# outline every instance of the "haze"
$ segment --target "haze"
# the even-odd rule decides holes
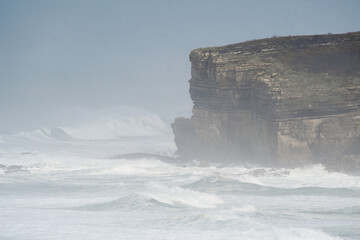
[[[14,131],[27,130],[43,126],[54,126],[68,124],[88,115],[114,111],[122,111],[123,107],[144,109],[158,114],[169,122],[176,115],[186,114],[192,106],[188,92],[190,73],[189,52],[194,48],[223,45],[255,39],[278,36],[349,32],[360,30],[360,0],[332,1],[328,0],[320,1],[186,1],[6,1],[2,0],[0,7],[0,131]]]

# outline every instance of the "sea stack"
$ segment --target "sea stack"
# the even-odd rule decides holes
[[[172,125],[179,156],[185,158],[193,158],[212,161],[239,163],[253,163],[257,165],[295,167],[320,163],[331,169],[352,172],[359,172],[360,166],[360,31],[355,33],[280,37],[249,41],[225,46],[196,49],[190,53],[191,68],[190,95],[194,105],[191,119],[177,118]]]

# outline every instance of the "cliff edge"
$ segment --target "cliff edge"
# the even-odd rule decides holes
[[[191,119],[177,118],[172,125],[179,157],[192,158],[223,162],[241,162],[290,167],[294,167],[317,163],[321,163],[332,169],[351,172],[360,170],[360,31],[355,33],[271,38],[251,41],[220,47],[195,49],[190,54],[191,67],[190,94],[194,105]]]

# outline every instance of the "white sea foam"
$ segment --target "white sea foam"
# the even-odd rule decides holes
[[[169,187],[158,184],[152,183],[148,185],[148,191],[147,196],[159,202],[171,205],[183,204],[199,208],[214,208],[218,205],[224,203],[222,199],[212,194],[204,193],[181,188],[177,186],[173,187]]]
[[[326,171],[321,165],[316,165],[308,168],[288,169],[275,169],[267,168],[261,169],[260,174],[254,174],[255,168],[247,168],[239,166],[229,167],[218,167],[212,166],[206,167],[179,165],[164,162],[154,159],[142,159],[136,160],[84,158],[80,156],[68,155],[61,155],[54,153],[40,153],[36,152],[23,154],[22,153],[6,152],[0,155],[0,163],[8,165],[21,165],[26,167],[32,172],[70,171],[78,170],[82,169],[84,174],[93,175],[127,175],[152,176],[156,177],[173,175],[174,177],[181,176],[173,180],[182,184],[189,184],[197,182],[203,179],[204,183],[208,182],[225,181],[237,181],[241,183],[247,183],[278,188],[291,189],[318,187],[332,189],[338,188],[353,189],[360,189],[360,176],[352,176],[340,173]],[[169,151],[173,150],[172,146],[168,146]],[[115,152],[118,145],[113,146]]]
[[[241,234],[242,239],[252,239],[256,240],[260,239],[279,240],[340,240],[343,238],[331,236],[319,230],[312,229],[296,228],[286,228],[268,227],[266,230],[264,229],[249,228],[249,229]]]
[[[243,205],[243,206],[232,208],[232,212],[233,211],[237,213],[239,212],[240,213],[252,213],[256,212],[256,208],[252,205]]]
[[[32,131],[16,133],[17,137],[35,141],[54,140],[60,140],[67,141],[75,139],[84,140],[112,140],[124,137],[140,137],[161,136],[170,133],[169,128],[161,119],[158,115],[152,113],[151,115],[123,116],[116,118],[107,118],[105,117],[80,124],[76,127],[66,127],[44,128],[40,128]]]
[[[103,118],[96,121],[85,124],[76,128],[63,128],[68,134],[74,138],[86,140],[103,140],[116,139],[120,137],[152,136],[164,135],[168,131],[168,127],[161,119],[158,115],[150,115],[146,116],[132,116],[124,117],[117,119],[109,118],[111,119],[105,119]]]
[[[30,131],[0,135],[3,141],[1,146],[5,153],[12,155],[18,153],[46,153],[63,157],[67,156],[70,158],[74,156],[80,156],[90,158],[108,158],[116,155],[137,152],[153,153],[167,155],[172,155],[175,150],[175,145],[173,141],[173,136],[167,125],[155,114],[142,115],[120,116],[115,118],[102,117],[99,119],[91,120],[75,126],[48,128],[41,128]],[[18,160],[14,159],[14,165]]]
[[[360,176],[352,176],[336,172],[330,172],[320,165],[308,166],[310,167],[291,169],[281,169],[263,168],[260,175],[254,175],[253,173],[255,169],[249,169],[247,170],[242,168],[226,169],[221,172],[227,177],[243,182],[251,183],[259,185],[283,188],[293,188],[312,187],[335,188],[360,188]]]
[[[358,220],[360,191],[360,177],[328,172],[320,165],[305,168],[291,169],[281,169],[246,167],[240,165],[230,166],[208,165],[195,161],[185,163],[165,162],[150,158],[136,159],[112,159],[114,155],[133,152],[161,153],[171,155],[175,150],[172,136],[159,118],[150,114],[137,118],[135,115],[95,119],[72,126],[52,128],[43,128],[28,132],[2,135],[0,163],[7,166],[0,170],[0,239],[120,239],[164,239],[245,239],[250,240],[271,239],[318,239],[322,240],[355,239],[359,234],[360,225]],[[6,171],[6,167],[18,165],[11,168],[25,171]]]
[[[127,231],[125,239],[141,238],[154,239],[161,238],[184,239],[198,239],[199,234],[207,239],[296,239],[319,239],[329,240],[342,239],[320,230],[321,224],[310,222],[313,215],[320,222],[328,222],[334,225],[341,224],[352,227],[355,235],[358,226],[351,217],[357,215],[356,198],[343,196],[323,196],[312,195],[308,196],[287,194],[283,191],[280,196],[263,195],[263,190],[250,185],[246,187],[251,193],[241,192],[242,188],[237,182],[274,186],[280,188],[298,188],[300,180],[310,185],[323,185],[327,178],[331,179],[344,177],[342,184],[357,180],[352,176],[335,175],[322,170],[318,166],[308,169],[280,170],[266,169],[259,174],[254,174],[254,170],[242,167],[222,168],[212,166],[204,167],[171,164],[152,159],[129,160],[111,159],[96,159],[60,156],[56,154],[36,153],[32,154],[6,156],[21,162],[31,172],[25,175],[8,174],[0,175],[0,184],[6,184],[0,190],[3,194],[0,203],[0,210],[4,213],[0,219],[0,231],[9,233],[14,238],[41,239],[46,235],[53,239],[61,239],[63,231],[71,231],[73,225],[80,226],[79,235],[69,235],[67,239],[100,238],[114,237],[107,231]],[[106,231],[90,230],[86,232],[84,225],[95,225],[95,218]],[[51,231],[44,231],[44,236],[31,230],[36,226],[44,225],[45,221]],[[315,176],[320,172],[324,174],[322,181],[314,182],[308,178]],[[9,226],[16,223],[23,225],[23,230],[19,232]],[[148,233],[153,228],[160,229],[158,234]],[[207,231],[212,231],[213,235],[207,235]],[[131,224],[138,226],[135,231]],[[338,217],[328,218],[330,214]],[[30,216],[38,216],[30,220]],[[234,189],[226,192],[225,189]]]

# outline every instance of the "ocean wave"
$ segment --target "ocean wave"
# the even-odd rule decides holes
[[[313,211],[306,211],[306,213],[323,214],[328,215],[326,214],[344,215],[360,215],[360,206],[351,206],[347,207],[334,209],[329,209],[321,210],[321,209]]]
[[[257,168],[247,168],[242,166],[222,167],[211,166],[205,167],[195,166],[191,166],[177,162],[172,163],[168,161],[166,162],[156,159],[148,159],[146,158],[133,160],[123,159],[101,159],[78,156],[33,152],[30,154],[3,154],[0,158],[1,163],[7,165],[19,165],[23,166],[33,174],[44,174],[61,172],[73,175],[111,175],[126,176],[151,177],[171,177],[173,182],[181,186],[186,189],[198,191],[239,192],[250,194],[261,194],[268,195],[275,194],[280,195],[289,193],[299,195],[326,195],[358,197],[360,193],[360,176],[351,176],[344,174],[326,171],[322,166],[316,166],[300,169],[284,169],[262,168],[260,172]]]
[[[266,229],[253,227],[239,234],[242,239],[258,239],[281,240],[308,240],[312,239],[321,240],[341,240],[342,238],[329,235],[320,230],[315,229],[303,228],[284,227],[284,228],[275,227],[267,226]]]
[[[85,205],[73,208],[77,210],[92,211],[104,211],[120,209],[130,209],[135,210],[148,209],[155,209],[158,207],[175,208],[192,207],[201,209],[208,208],[214,208],[218,205],[224,203],[223,200],[212,194],[205,193],[183,189],[177,186],[171,187],[153,183],[149,183],[146,190],[137,193],[133,193],[115,200]],[[244,209],[234,209],[230,211],[241,212],[252,211],[252,207],[244,206]]]
[[[250,183],[262,186],[264,186],[287,189],[293,189],[313,187],[330,188],[344,188],[348,189],[352,188],[356,189],[360,189],[360,176],[352,176],[336,172],[329,172],[321,165],[314,165],[309,167],[292,169],[276,168],[261,168],[255,175],[253,170],[259,170],[256,168],[232,167],[220,168],[218,173],[218,175],[245,183]]]
[[[74,138],[78,139],[87,140],[107,140],[116,139],[120,137],[138,137],[155,136],[164,135],[168,131],[168,127],[161,119],[158,115],[152,114],[154,115],[140,116],[130,116],[118,118],[105,118],[92,122],[82,125],[76,128],[63,128],[65,131],[67,133]]]
[[[244,182],[238,180],[231,177],[227,177],[215,175],[207,176],[200,179],[191,183],[185,185],[182,187],[189,189],[193,189],[203,191],[208,191],[226,193],[238,193],[250,195],[275,196],[290,195],[307,195],[326,196],[349,197],[360,197],[360,189],[345,188],[341,188],[309,187],[292,187],[290,184],[284,187],[283,185],[279,186],[272,184],[274,186],[270,186],[262,184],[256,184],[251,182],[246,182],[246,178],[242,178]]]
[[[147,115],[141,115],[109,117],[104,117],[86,122],[75,127],[60,127],[48,128],[44,127],[36,129],[32,131],[20,132],[11,135],[14,137],[35,141],[51,141],[55,140],[62,141],[87,140],[90,141],[113,140],[121,138],[138,137],[153,137],[166,135],[170,133],[169,125],[168,127],[157,114],[149,114]],[[0,137],[1,143],[6,141]]]
[[[184,189],[178,186],[169,187],[158,184],[152,183],[148,185],[149,192],[145,195],[150,198],[161,203],[174,206],[179,206],[184,205],[199,208],[215,208],[216,206],[224,203],[224,201],[215,195],[187,189]]]
[[[147,201],[148,199],[145,197],[141,195],[137,194],[132,194],[128,196],[127,196],[114,200],[97,203],[94,203],[81,206],[72,208],[72,209],[76,210],[87,211],[111,211],[115,210],[124,209],[138,210],[149,207],[152,204]]]

